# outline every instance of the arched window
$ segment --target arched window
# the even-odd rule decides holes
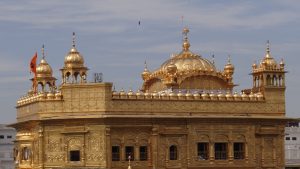
[[[267,86],[272,85],[272,79],[270,75],[267,75],[266,79],[267,83]]]
[[[31,153],[29,148],[28,147],[24,147],[22,150],[22,160],[29,160]]]
[[[170,145],[169,152],[169,159],[172,160],[177,160],[178,153],[177,150],[177,146],[173,145],[171,147]]]

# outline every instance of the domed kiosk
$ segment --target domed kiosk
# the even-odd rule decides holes
[[[39,64],[37,65],[36,70],[36,78],[37,79],[33,78],[30,80],[35,81],[33,87],[32,91],[36,91],[38,90],[34,88],[38,87],[40,84],[42,92],[54,92],[56,88],[55,83],[56,79],[57,78],[53,77],[53,72],[51,67],[47,62],[45,58],[44,47],[44,45],[43,44],[42,51],[42,58]],[[48,89],[46,89],[46,87],[48,84]],[[35,85],[36,83],[36,87]]]
[[[79,53],[75,46],[75,34],[73,31],[73,40],[72,47],[69,52],[65,57],[64,62],[64,67],[61,69],[62,75],[63,84],[68,83],[86,83],[87,72],[88,68],[84,66],[84,60],[83,56]]]

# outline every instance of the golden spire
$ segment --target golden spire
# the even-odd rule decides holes
[[[144,71],[148,71],[147,66],[146,60],[145,59],[144,66]]]
[[[150,73],[148,69],[147,68],[147,64],[145,59],[144,66],[144,70],[141,75],[143,80],[145,80],[149,77]]]
[[[44,43],[42,46],[42,59],[45,59],[45,54],[44,47]]]
[[[227,62],[227,64],[231,64],[231,57],[232,56],[228,55]]]
[[[75,38],[75,32],[73,32],[72,41],[72,45],[75,49],[75,40],[76,36]]]
[[[271,57],[270,52],[270,44],[269,40],[267,40],[266,49],[266,56],[264,57],[269,58]]]
[[[183,46],[182,44],[183,48],[183,51],[188,51],[190,46],[190,44],[188,40],[188,36],[189,30],[187,27],[185,27],[182,32],[183,34],[184,39],[183,40]]]

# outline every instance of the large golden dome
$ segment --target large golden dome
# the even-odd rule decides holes
[[[171,58],[163,63],[160,68],[161,70],[166,71],[170,68],[168,67],[175,65],[178,73],[182,72],[191,71],[197,71],[195,70],[203,71],[207,71],[211,72],[216,71],[214,64],[213,64],[208,60],[200,56],[201,55],[193,54],[192,52],[188,51],[183,51],[183,52]]]
[[[184,27],[183,32],[184,37],[182,45],[182,51],[178,54],[173,55],[173,56],[162,64],[158,69],[153,72],[147,72],[147,76],[143,76],[144,83],[142,89],[144,91],[162,91],[170,88],[191,89],[231,89],[234,85],[232,82],[232,76],[234,69],[233,65],[228,65],[228,69],[224,72],[218,71],[215,66],[212,62],[204,58],[200,55],[194,53],[189,50],[190,44],[187,36],[189,29]]]
[[[45,59],[46,58],[42,58],[41,62],[38,65],[36,69],[36,76],[39,77],[52,77],[52,69]]]
[[[70,50],[69,53],[65,56],[65,60],[64,61],[65,67],[83,67],[84,65],[84,60],[82,56],[77,50],[74,45]]]

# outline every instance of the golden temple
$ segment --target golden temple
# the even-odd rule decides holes
[[[145,69],[141,75],[144,81],[139,91],[115,91],[112,87],[112,83],[103,82],[99,83],[86,81],[88,69],[84,64],[84,58],[75,47],[75,34],[73,34],[73,43],[69,52],[65,57],[64,66],[61,70],[62,76],[62,84],[56,87],[51,67],[47,62],[44,55],[36,69],[39,90],[37,94],[31,90],[17,101],[17,123],[12,125],[17,131],[15,149],[16,169],[124,169],[128,167],[128,159],[132,169],[142,169],[146,168],[157,169],[225,169],[232,168],[255,169],[280,169],[284,167],[284,129],[287,119],[285,113],[285,65],[283,61],[278,64],[271,54],[268,42],[265,55],[259,64],[252,64],[252,70],[253,86],[248,89],[244,89],[241,93],[233,92],[235,85],[233,81],[234,67],[229,58],[227,63],[222,71],[218,71],[214,63],[203,57],[190,51],[190,43],[188,38],[189,28],[184,28],[183,33],[184,37],[181,52],[173,56],[162,64],[157,70],[150,72],[145,63]]]

